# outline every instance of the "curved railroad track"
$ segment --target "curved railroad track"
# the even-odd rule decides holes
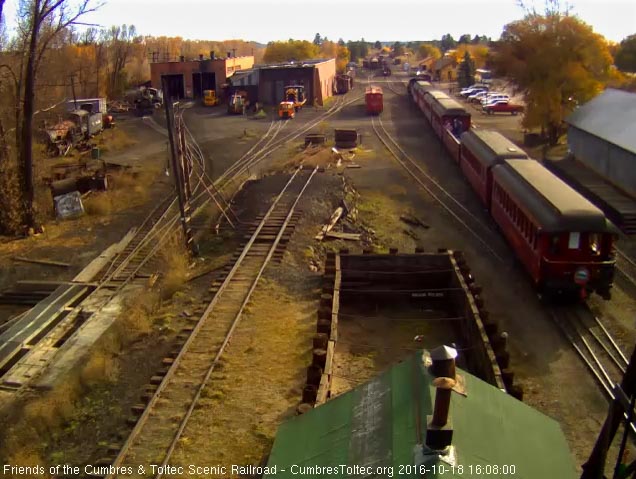
[[[379,139],[395,159],[416,182],[424,190],[439,204],[495,258],[501,262],[505,262],[505,252],[495,250],[492,245],[500,243],[501,239],[491,227],[485,224],[470,211],[434,178],[430,175],[414,160],[406,153],[385,127],[380,116],[373,116],[372,121],[373,129]]]
[[[294,215],[296,206],[317,170],[317,167],[310,174],[302,174],[300,167],[292,176],[258,225],[211,302],[207,306],[190,335],[161,381],[113,464],[115,468],[132,467],[134,475],[114,473],[105,477],[112,479],[122,477],[152,477],[156,479],[163,477],[160,472],[152,473],[147,469],[143,474],[137,469],[140,464],[167,465],[184,431],[202,393],[221,357],[263,272],[269,263]]]

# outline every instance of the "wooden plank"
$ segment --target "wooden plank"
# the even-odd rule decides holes
[[[325,368],[324,370],[324,374],[331,376],[332,372],[334,355],[335,353],[335,341],[330,340],[328,343],[327,351]]]
[[[327,374],[323,374],[321,378],[320,384],[318,389],[317,394],[316,402],[314,407],[318,407],[326,402],[328,393],[330,388],[330,379]]]
[[[330,231],[324,234],[327,237],[339,239],[358,241],[360,240],[361,235],[356,233],[352,233],[336,232]]]
[[[43,259],[36,259],[18,256],[12,258],[16,261],[37,264],[41,265],[61,267],[68,268],[71,264],[67,263],[55,261]]]
[[[113,259],[113,257],[123,251],[133,238],[137,232],[137,228],[131,228],[119,242],[112,245],[104,250],[100,255],[95,258],[73,278],[73,282],[86,283],[91,282],[96,275]]]
[[[315,237],[315,239],[320,240],[324,239],[326,233],[328,233],[335,225],[344,213],[344,207],[338,207],[331,216],[329,221]]]

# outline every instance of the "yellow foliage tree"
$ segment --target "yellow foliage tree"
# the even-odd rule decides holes
[[[318,55],[324,58],[336,58],[336,68],[338,72],[343,73],[346,69],[346,65],[350,59],[350,53],[349,49],[345,46],[338,45],[337,43],[329,41],[323,41],[320,47],[320,51]]]
[[[296,61],[317,58],[320,53],[320,47],[310,42],[302,40],[293,40],[291,39],[286,42],[279,41],[271,42],[267,45],[263,58],[266,63],[273,63],[297,60]]]
[[[563,130],[563,120],[579,104],[587,101],[599,93],[609,76],[612,62],[607,43],[601,35],[594,33],[591,27],[577,18],[549,10],[545,15],[533,13],[520,20],[506,25],[493,57],[493,64],[497,74],[508,77],[515,86],[516,91],[523,94],[526,102],[526,111],[523,122],[527,128],[540,127],[547,135],[551,144],[555,144]]]
[[[418,53],[418,57],[421,59],[425,59],[431,57],[436,60],[442,57],[441,51],[433,45],[424,43],[419,46]]]
[[[484,68],[487,59],[489,54],[489,49],[487,46],[478,44],[462,44],[464,43],[458,45],[458,46],[454,53],[454,57],[458,63],[463,60],[466,52],[468,52],[475,65],[475,68]]]

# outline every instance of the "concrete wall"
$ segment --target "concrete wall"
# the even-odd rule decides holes
[[[603,140],[577,128],[570,126],[568,132],[568,144],[575,157],[605,178],[630,194],[636,195],[636,155]]]
[[[194,89],[192,82],[192,77],[193,73],[204,72],[215,73],[215,80],[216,84],[215,88],[218,94],[223,84],[227,83],[227,76],[233,74],[234,71],[251,68],[254,63],[254,56],[239,57],[209,59],[178,62],[159,62],[150,64],[151,70],[151,83],[153,87],[161,89],[161,79],[162,75],[168,75],[181,74],[184,78],[184,91],[183,93],[186,98],[192,98]]]

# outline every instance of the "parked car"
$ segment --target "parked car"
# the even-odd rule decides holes
[[[488,91],[488,87],[473,87],[475,88],[470,88],[466,90],[460,91],[460,95],[466,98],[471,95],[482,91]]]
[[[483,111],[490,115],[497,113],[509,113],[512,115],[516,115],[524,110],[523,105],[512,104],[507,101],[499,101],[483,106]]]
[[[488,95],[488,93],[485,89],[476,93],[472,94],[467,97],[467,100],[472,103],[477,103],[479,102]]]
[[[488,104],[500,101],[509,101],[509,95],[503,94],[498,94],[488,97],[488,96],[481,101],[483,107],[484,106]]]

